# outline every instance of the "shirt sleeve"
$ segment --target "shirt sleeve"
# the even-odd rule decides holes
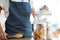
[[[33,0],[30,0],[30,5],[32,9],[33,7]]]
[[[6,20],[4,13],[4,10],[1,10],[0,18],[1,16],[0,21],[1,22],[3,22],[3,24]]]
[[[4,14],[4,10],[1,10],[0,18],[0,22],[3,30],[5,33],[5,23],[6,19]]]

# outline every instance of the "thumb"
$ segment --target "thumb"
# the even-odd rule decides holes
[[[5,32],[4,34],[7,36],[9,35]]]

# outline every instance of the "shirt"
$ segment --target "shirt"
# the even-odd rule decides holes
[[[0,6],[1,6],[5,9],[6,13],[5,12],[5,17],[8,17],[9,13],[8,8],[9,10],[9,0],[0,0]],[[33,7],[33,0],[30,0],[30,5],[32,9]],[[17,1],[17,2],[22,0],[11,0],[13,1]],[[28,1],[29,0],[27,0],[27,1]],[[25,0],[25,2],[26,2],[26,1]]]
[[[12,0],[10,1],[17,2],[29,2],[29,0]]]
[[[5,23],[6,19],[4,13],[3,9],[2,11],[1,9],[0,20],[1,26],[4,32],[5,32]]]

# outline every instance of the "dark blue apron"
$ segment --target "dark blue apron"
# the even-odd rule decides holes
[[[30,17],[31,9],[30,4],[26,2],[15,2],[9,1],[9,15],[6,22],[6,32],[9,34],[14,34],[22,32],[24,33],[24,38],[28,38],[32,37],[32,29],[30,21]]]

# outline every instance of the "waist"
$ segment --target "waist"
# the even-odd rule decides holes
[[[11,40],[31,40],[33,38],[21,38],[19,39],[8,39]]]
[[[20,0],[10,0],[13,2],[29,2],[29,0],[22,0],[24,1]]]

